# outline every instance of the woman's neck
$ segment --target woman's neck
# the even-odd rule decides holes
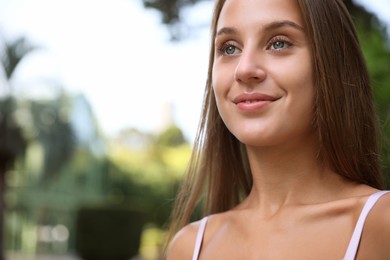
[[[247,147],[247,151],[253,177],[253,188],[245,203],[250,203],[251,207],[258,207],[269,210],[282,207],[288,205],[297,205],[326,202],[336,198],[346,185],[351,185],[351,183],[333,171],[318,159],[318,151],[317,146],[308,142],[307,144],[291,145],[285,145],[282,147]]]

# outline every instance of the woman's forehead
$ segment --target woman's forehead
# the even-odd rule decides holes
[[[297,1],[293,0],[226,0],[219,16],[217,27],[233,26],[239,24],[246,26],[245,23],[256,23],[260,24],[275,21],[289,20],[303,27],[303,19]]]

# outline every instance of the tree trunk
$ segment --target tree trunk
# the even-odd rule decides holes
[[[5,254],[4,249],[5,251],[4,244],[4,213],[5,207],[4,202],[5,202],[4,198],[5,192],[5,186],[6,188],[5,182],[6,166],[4,162],[0,162],[0,260],[5,260]]]

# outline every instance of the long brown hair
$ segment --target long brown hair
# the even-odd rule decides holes
[[[324,159],[333,169],[337,173],[356,182],[365,184],[377,188],[382,188],[378,142],[379,132],[376,113],[374,107],[370,79],[353,22],[345,6],[341,0],[298,0],[308,37],[311,44],[315,86],[314,118],[320,141],[321,148],[320,152]]]
[[[311,45],[315,91],[314,126],[318,132],[320,147],[319,156],[337,173],[351,180],[378,188],[382,188],[378,148],[378,131],[376,115],[372,98],[370,80],[352,19],[341,0],[297,0],[302,14],[307,36]],[[201,118],[188,171],[180,192],[177,197],[176,206],[173,212],[169,239],[181,228],[190,222],[196,206],[201,202],[204,206],[204,215],[227,211],[239,203],[241,199],[249,194],[252,184],[252,178],[246,153],[243,145],[228,131],[218,112],[212,87],[212,69],[214,61],[214,41],[219,15],[226,0],[216,0],[211,27],[211,47],[208,72]]]

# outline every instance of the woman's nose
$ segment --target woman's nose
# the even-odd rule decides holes
[[[235,72],[235,80],[239,82],[247,84],[251,84],[258,83],[264,81],[266,77],[266,73],[265,69],[262,64],[260,55],[255,51],[246,51],[244,50],[241,54]]]

